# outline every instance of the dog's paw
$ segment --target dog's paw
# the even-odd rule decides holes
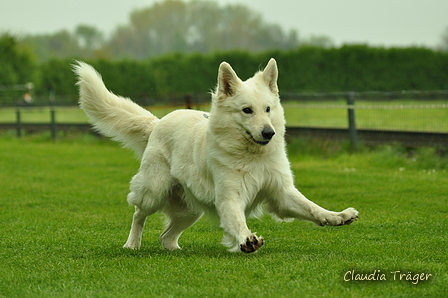
[[[357,220],[358,217],[359,219],[358,212],[358,211],[353,208],[348,208],[343,211],[339,213],[339,216],[341,221],[339,225],[348,225]]]
[[[164,248],[170,251],[181,250],[181,249],[178,244],[177,239],[175,239],[165,238],[164,235],[161,235],[159,239],[160,241],[160,242]]]
[[[357,220],[358,217],[359,219],[358,212],[358,211],[353,208],[347,208],[347,209],[341,212],[340,213],[339,215],[341,219],[341,223],[338,225],[348,225]]]
[[[129,242],[126,242],[123,246],[123,248],[134,250],[139,250],[140,248],[140,243],[134,243],[127,241]]]
[[[324,218],[320,225],[324,226],[326,225],[333,226],[337,226],[348,225],[357,220],[358,216],[358,211],[353,208],[348,208],[341,212],[332,212],[326,216]]]
[[[264,240],[262,237],[258,237],[254,234],[252,234],[252,235],[246,238],[246,242],[242,244],[240,244],[240,249],[242,252],[249,253],[254,252],[261,248],[264,244]]]

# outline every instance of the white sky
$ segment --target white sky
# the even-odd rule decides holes
[[[327,35],[338,45],[345,43],[367,43],[371,45],[394,46],[407,46],[412,45],[434,47],[441,43],[441,36],[448,26],[448,0],[216,0],[222,5],[233,3],[242,3],[261,13],[266,21],[279,24],[285,29],[296,29],[299,33],[299,37],[306,38],[312,35]],[[107,34],[111,33],[118,24],[127,24],[129,14],[133,9],[151,6],[157,0],[0,0],[0,32],[6,31],[14,33],[53,33],[62,29],[74,30],[77,25],[82,24],[92,25]]]

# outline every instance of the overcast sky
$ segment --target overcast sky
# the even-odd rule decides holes
[[[297,29],[300,38],[307,38],[313,35],[325,35],[332,38],[336,45],[340,45],[344,43],[365,43],[378,46],[406,46],[413,45],[435,47],[441,43],[441,36],[448,26],[448,0],[276,0],[216,0],[222,5],[233,3],[242,3],[261,13],[266,21],[279,24],[286,29]],[[0,32],[8,31],[14,33],[53,33],[62,29],[74,30],[77,25],[82,24],[92,25],[107,34],[111,33],[118,24],[127,24],[129,14],[133,9],[147,7],[158,1],[154,0],[19,0],[0,0]]]

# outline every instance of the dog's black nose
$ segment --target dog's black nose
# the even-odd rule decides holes
[[[264,128],[262,132],[262,135],[264,139],[268,140],[273,139],[271,138],[275,135],[275,131],[269,126],[268,126],[264,127]]]

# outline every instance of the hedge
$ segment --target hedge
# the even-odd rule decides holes
[[[115,93],[137,99],[147,97],[210,91],[215,86],[219,64],[223,61],[228,61],[243,80],[252,76],[256,70],[263,68],[272,56],[277,60],[279,68],[279,87],[282,92],[311,91],[372,91],[423,90],[448,90],[448,53],[419,47],[403,48],[379,48],[362,45],[347,45],[337,48],[324,48],[303,46],[295,50],[287,51],[273,51],[258,53],[253,53],[238,51],[207,54],[172,54],[148,60],[105,60],[85,61],[91,64],[101,73],[108,88]],[[75,79],[70,65],[74,63],[75,59],[51,60],[37,66],[36,74],[38,78],[35,91],[39,95],[46,95],[51,89],[55,94],[76,97]]]

